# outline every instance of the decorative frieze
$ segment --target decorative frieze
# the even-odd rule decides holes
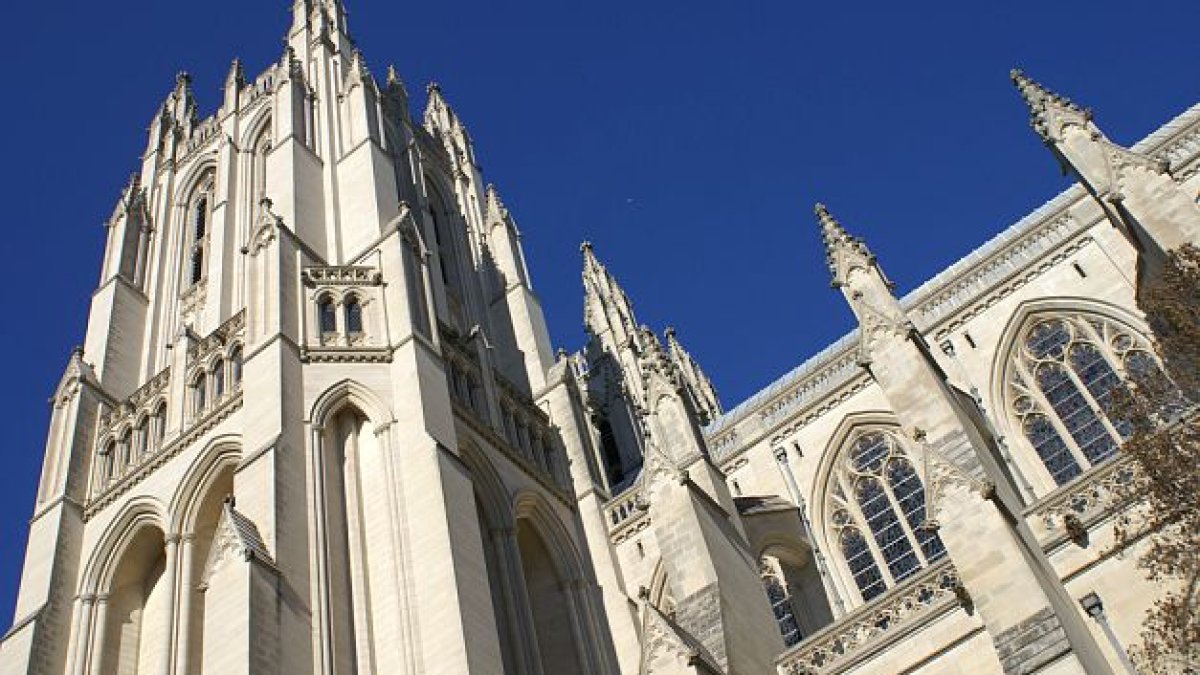
[[[230,346],[243,338],[245,326],[245,311],[243,310],[232,317],[207,336],[195,342],[189,346],[188,357],[190,363],[202,363],[208,360],[209,356],[215,352],[226,352]]]
[[[376,268],[361,266],[315,266],[303,268],[302,277],[307,286],[375,286],[382,284],[382,275]]]
[[[1076,539],[1071,530],[1075,527],[1085,527],[1123,507],[1128,503],[1129,488],[1136,479],[1136,466],[1130,456],[1119,454],[1111,460],[1098,466],[1049,495],[1026,512],[1026,516],[1034,530],[1044,542],[1061,538]]]
[[[779,671],[785,675],[830,675],[847,671],[864,660],[911,634],[916,629],[960,605],[962,596],[961,583],[956,571],[948,559],[932,566],[870,603],[843,617],[781,655],[777,660]]]
[[[239,391],[228,397],[219,405],[206,412],[203,417],[196,420],[177,437],[157,451],[142,458],[140,463],[134,466],[122,476],[93,493],[84,510],[84,521],[89,520],[99,511],[135,486],[176,455],[207,433],[242,407],[242,395]]]

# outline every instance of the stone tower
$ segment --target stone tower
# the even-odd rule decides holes
[[[495,188],[484,183],[467,128],[434,84],[422,119],[410,116],[408,91],[393,69],[379,82],[355,45],[341,0],[296,0],[280,60],[250,80],[239,62],[231,66],[219,111],[201,119],[188,76],[181,74],[151,123],[144,159],[107,223],[108,241],[83,349],[71,355],[57,395],[14,626],[0,649],[0,673],[9,674],[194,673],[615,673],[616,666],[605,614],[577,509],[562,429],[539,404],[555,361],[514,221]]]

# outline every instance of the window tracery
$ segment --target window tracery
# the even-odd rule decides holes
[[[1016,422],[1056,485],[1063,485],[1090,468],[1112,457],[1130,430],[1128,423],[1118,418],[1113,408],[1113,397],[1127,374],[1136,373],[1138,377],[1163,377],[1162,373],[1145,339],[1132,330],[1113,321],[1095,315],[1071,314],[1037,319],[1024,328],[1013,348],[1007,386],[1009,406]]]
[[[840,549],[847,568],[864,601],[869,601],[946,554],[945,548],[935,531],[925,526],[927,516],[923,483],[895,435],[882,429],[871,429],[852,436],[844,448],[831,480],[829,512],[833,540]]]

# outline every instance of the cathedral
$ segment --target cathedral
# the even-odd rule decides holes
[[[1128,148],[1105,136],[1088,111],[1015,71],[1013,104],[1029,106],[1034,130],[1077,183],[902,298],[854,226],[819,204],[811,232],[823,237],[831,279],[859,327],[733,409],[723,409],[713,385],[673,331],[657,332],[640,323],[629,298],[589,243],[581,247],[586,346],[555,350],[527,267],[515,218],[482,175],[469,132],[436,84],[419,118],[395,69],[377,79],[351,37],[342,0],[295,0],[283,54],[257,77],[232,64],[219,110],[202,119],[187,75],[180,75],[150,124],[143,160],[106,223],[107,240],[83,346],[70,355],[57,387],[14,617],[0,644],[0,675],[535,675],[1128,674],[1146,611],[1162,593],[1112,542],[1132,464],[1119,450],[1128,428],[1110,407],[1128,375],[1160,372],[1148,329],[1134,299],[1169,251],[1200,240],[1200,105]]]

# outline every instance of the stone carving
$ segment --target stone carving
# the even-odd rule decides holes
[[[889,591],[871,603],[857,609],[784,653],[777,661],[780,672],[786,675],[823,675],[848,671],[861,658],[907,636],[912,630],[958,606],[961,583],[957,573],[948,559],[930,567]]]

